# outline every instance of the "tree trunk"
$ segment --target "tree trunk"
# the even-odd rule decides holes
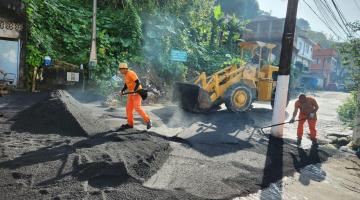
[[[216,20],[213,15],[212,17],[211,15],[212,21],[211,19],[212,23],[211,31],[210,42],[210,47],[213,47],[215,43],[215,38],[217,31],[217,25]]]
[[[227,43],[228,48],[231,49],[232,49],[233,39],[234,35],[234,31],[232,30],[230,30],[229,33]]]
[[[221,47],[223,39],[224,33],[222,30],[219,35],[219,37],[218,46]]]

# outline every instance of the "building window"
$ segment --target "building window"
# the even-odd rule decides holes
[[[330,58],[326,58],[327,62],[327,64],[331,64],[332,59]]]

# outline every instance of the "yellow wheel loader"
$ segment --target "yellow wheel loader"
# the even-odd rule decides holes
[[[241,50],[241,59],[243,59],[245,53],[251,52],[252,57],[251,62],[238,66],[234,65],[224,68],[208,77],[205,72],[201,73],[197,79],[192,83],[179,82],[175,83],[174,92],[174,101],[178,101],[180,106],[184,109],[191,112],[205,112],[224,103],[229,110],[235,112],[243,112],[251,108],[252,103],[256,100],[261,101],[271,101],[276,84],[276,80],[278,69],[279,68],[268,64],[263,64],[262,52],[267,51],[268,53],[267,60],[269,64],[271,61],[272,49],[276,47],[276,45],[255,41],[257,42],[242,42],[238,44]]]

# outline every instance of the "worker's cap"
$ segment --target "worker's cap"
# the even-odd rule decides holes
[[[117,68],[122,69],[128,69],[128,64],[126,63],[119,63],[119,67]]]

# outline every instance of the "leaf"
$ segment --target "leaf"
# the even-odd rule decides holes
[[[223,14],[222,9],[220,4],[214,7],[213,15],[214,13],[214,17],[217,21],[218,20],[222,17]]]
[[[120,40],[122,44],[123,47],[128,47],[132,44],[132,40],[130,39],[125,39],[121,38]]]

